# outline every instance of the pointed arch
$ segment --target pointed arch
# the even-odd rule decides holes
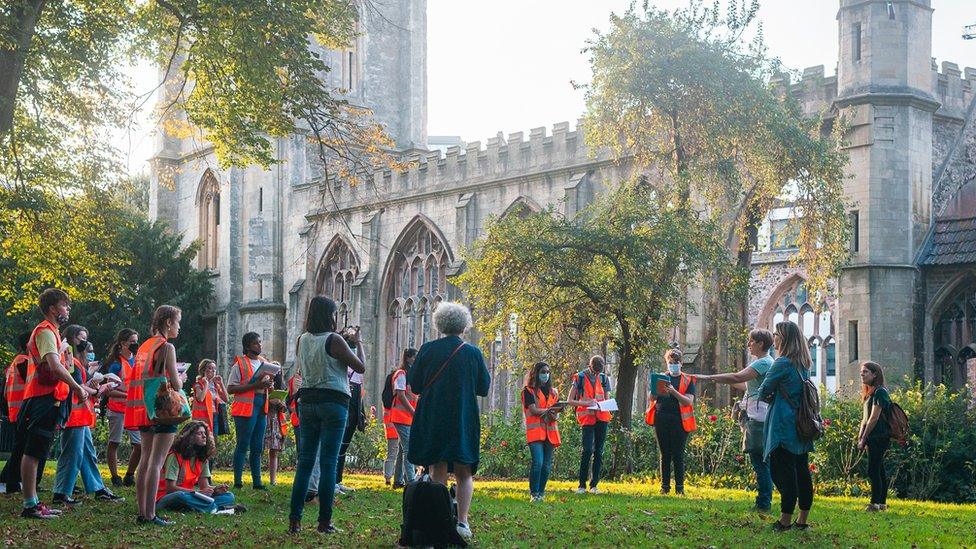
[[[221,221],[220,216],[221,205],[220,198],[220,184],[214,173],[208,168],[201,177],[194,201],[198,211],[198,238],[201,243],[201,248],[198,254],[198,265],[201,270],[217,271],[219,262],[219,229]]]
[[[836,375],[836,369],[833,361],[835,348],[832,312],[827,304],[814,302],[815,297],[810,294],[806,286],[806,279],[801,273],[793,273],[778,284],[761,310],[758,319],[757,326],[773,330],[778,322],[789,320],[796,323],[811,346],[811,352],[817,355],[813,357],[820,376],[829,388],[836,387],[834,379],[825,379]]]
[[[928,317],[931,321],[935,364],[935,383],[944,383],[955,388],[961,387],[967,382],[965,366],[968,359],[972,357],[972,351],[976,338],[976,272],[972,271],[961,272],[941,287],[927,308]],[[965,354],[961,351],[968,349]]]
[[[384,303],[383,310],[392,312],[386,319],[385,333],[387,357],[397,360],[402,350],[408,347],[418,347],[423,343],[437,337],[436,330],[429,321],[435,305],[446,298],[448,266],[453,263],[453,255],[446,239],[438,227],[427,216],[417,215],[405,227],[392,246],[384,271],[381,295]]]
[[[338,306],[339,316],[338,321],[339,327],[349,325],[351,319],[355,317],[353,309],[352,287],[360,272],[360,260],[350,240],[344,235],[336,233],[326,247],[316,267],[314,291],[316,295],[324,295],[334,300]]]
[[[519,196],[510,204],[505,209],[499,217],[504,218],[510,215],[523,216],[541,212],[542,210],[539,204],[529,197],[523,196]]]

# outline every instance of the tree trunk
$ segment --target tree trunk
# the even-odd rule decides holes
[[[621,474],[633,472],[633,447],[631,433],[633,406],[633,398],[637,373],[633,349],[628,345],[621,349],[620,362],[617,375],[615,396],[619,409],[617,415],[618,421],[611,424],[611,428],[615,431],[612,464],[610,471],[610,478],[616,478]]]
[[[11,35],[4,38],[12,49],[0,48],[0,140],[8,135],[12,129],[18,89],[24,70],[25,64],[37,23],[44,8],[47,0],[17,0],[17,4],[11,10]]]

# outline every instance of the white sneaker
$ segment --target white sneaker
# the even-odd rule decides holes
[[[601,494],[602,492],[602,491],[595,487],[594,487],[589,490],[591,494]]]
[[[473,533],[468,525],[464,523],[458,522],[456,529],[458,533],[466,542],[470,542],[473,537]]]
[[[345,494],[346,493],[356,490],[352,488],[342,484],[336,484],[336,487],[337,491],[340,491]]]
[[[576,495],[577,494],[584,494],[587,492],[585,487],[580,487],[575,490]]]
[[[342,486],[342,485],[337,484],[336,486],[335,484],[335,496],[344,495],[347,493]]]
[[[233,508],[228,508],[226,509],[214,510],[212,514],[219,515],[235,515],[235,509]]]

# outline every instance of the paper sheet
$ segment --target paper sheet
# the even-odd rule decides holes
[[[616,401],[613,397],[611,399],[603,401],[598,402],[588,408],[589,410],[608,411],[618,411],[619,409]]]

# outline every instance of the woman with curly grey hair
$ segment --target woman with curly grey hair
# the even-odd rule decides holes
[[[466,307],[458,303],[445,302],[438,305],[433,314],[434,325],[443,337],[426,343],[420,348],[413,366],[408,374],[408,382],[413,392],[420,396],[414,415],[408,457],[410,463],[422,465],[429,471],[433,480],[446,485],[449,473],[454,473],[457,482],[458,532],[466,541],[473,537],[467,521],[473,492],[473,478],[479,462],[480,414],[476,396],[487,396],[490,384],[490,377],[482,354],[478,347],[465,343],[460,336],[472,325],[471,313]]]

